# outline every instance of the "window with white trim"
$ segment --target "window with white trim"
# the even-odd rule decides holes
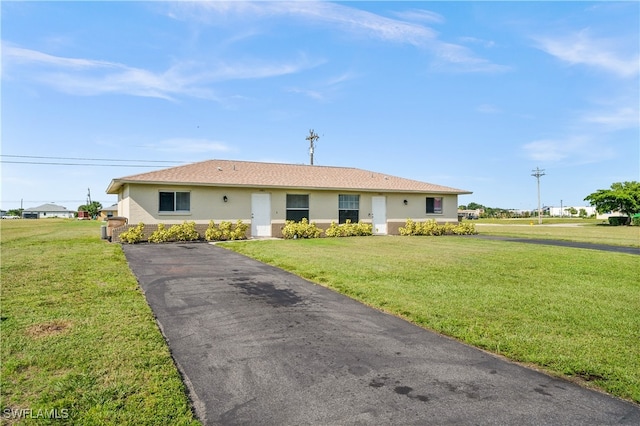
[[[359,195],[351,195],[339,194],[339,224],[345,223],[348,219],[353,223],[359,223]]]
[[[298,222],[305,218],[309,219],[309,194],[286,194],[286,220],[290,220]]]
[[[427,197],[426,200],[426,213],[429,214],[442,214],[443,210],[442,209],[442,197]]]
[[[159,212],[190,212],[190,192],[185,192],[159,191]]]

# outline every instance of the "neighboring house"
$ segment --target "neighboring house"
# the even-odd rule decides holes
[[[595,207],[591,206],[565,206],[559,207],[552,206],[548,207],[548,214],[552,217],[572,217],[570,216],[578,217],[582,208],[586,212],[586,216],[589,217],[597,213]],[[577,212],[572,215],[569,210],[573,208]]]
[[[182,166],[113,179],[105,192],[118,195],[118,216],[126,217],[130,227],[142,222],[151,225],[160,223],[171,224],[193,221],[199,224],[207,224],[211,219],[217,222],[241,220],[250,226],[250,237],[282,237],[281,230],[287,220],[300,220],[305,217],[325,230],[332,222],[343,223],[347,220],[372,223],[374,234],[397,234],[408,218],[418,221],[433,219],[440,223],[457,222],[458,195],[472,192],[355,168],[218,160],[210,160]]]
[[[23,210],[22,215],[23,218],[33,219],[44,218],[74,218],[76,213],[77,212],[69,210],[65,207],[52,204],[45,204],[43,205]]]
[[[112,206],[104,208],[99,211],[99,219],[102,220],[112,217],[117,216],[118,208],[118,204],[113,204]]]
[[[458,210],[458,217],[466,219],[479,219],[480,215],[484,213],[484,209],[480,209],[470,210],[466,209],[468,210]]]

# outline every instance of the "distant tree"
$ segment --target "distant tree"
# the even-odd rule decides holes
[[[570,208],[565,208],[565,211],[571,216],[573,216],[577,214],[578,212],[578,210],[573,207],[568,207]]]
[[[460,210],[467,210],[467,206],[465,205],[461,205],[457,208]]]
[[[94,201],[87,205],[82,205],[78,207],[78,211],[87,211],[92,218],[98,217],[97,216],[99,212],[102,208],[102,204],[100,202]]]
[[[630,218],[634,213],[640,213],[640,182],[634,181],[629,182],[619,182],[613,183],[609,189],[601,189],[587,196],[584,200],[595,206],[597,211],[601,213],[616,211],[623,213]]]
[[[582,218],[586,218],[588,214],[587,213],[586,209],[582,208],[580,208],[579,213],[579,217]]]
[[[467,207],[468,210],[485,209],[485,206],[478,204],[474,202],[472,202],[468,204]]]
[[[12,209],[7,212],[7,215],[14,216],[22,217],[22,215],[23,209]]]

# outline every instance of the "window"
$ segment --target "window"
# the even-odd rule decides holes
[[[286,220],[292,220],[298,222],[305,218],[309,219],[309,195],[305,194],[287,194],[286,199]]]
[[[159,212],[186,212],[190,211],[190,192],[159,192]]]
[[[436,214],[442,214],[442,197],[427,197],[426,200],[426,213],[429,214],[429,213]]]
[[[353,223],[357,223],[359,220],[359,195],[339,195],[339,224],[345,223],[348,219]]]

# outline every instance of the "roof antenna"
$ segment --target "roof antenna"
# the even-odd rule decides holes
[[[314,165],[314,158],[313,160],[314,153],[314,149],[315,145],[314,144],[316,140],[320,138],[319,137],[318,135],[314,133],[313,129],[312,128],[309,132],[310,134],[304,139],[310,141],[310,147],[309,151],[310,155],[310,165]]]

